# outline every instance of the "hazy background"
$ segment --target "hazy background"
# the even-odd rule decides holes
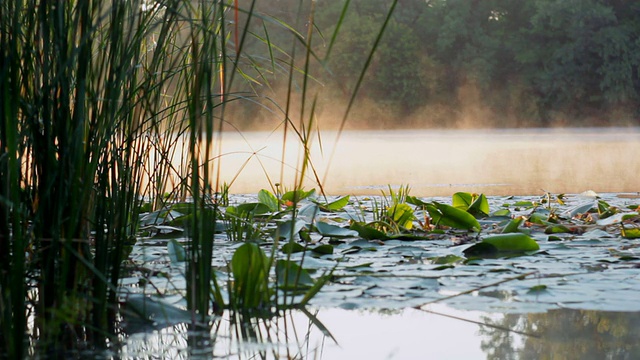
[[[248,57],[244,81],[235,81],[235,96],[250,99],[226,104],[227,130],[239,130],[223,135],[223,180],[233,182],[232,192],[253,193],[279,182],[291,188],[301,163],[301,149],[290,134],[285,147],[281,129],[287,116],[299,130],[311,126],[320,130],[311,139],[312,161],[328,194],[377,194],[388,186],[411,185],[414,195],[449,195],[457,191],[482,192],[489,195],[529,195],[545,193],[578,193],[589,189],[599,192],[637,192],[640,144],[640,2],[616,0],[399,0],[385,33],[372,59],[340,140],[334,131],[340,127],[348,102],[392,1],[388,0],[352,0],[347,12],[343,14],[344,1],[257,0],[257,15],[250,19],[251,34],[242,45]],[[303,72],[305,48],[282,23],[290,24],[302,38],[312,36],[313,52],[309,71],[312,78],[303,100],[303,76],[294,73],[290,91],[287,64],[292,62]],[[334,40],[331,35],[344,14],[338,37]],[[307,187],[317,187],[309,170]],[[266,44],[292,44],[285,46],[280,49]],[[309,29],[311,13],[316,27]],[[244,25],[248,19],[241,16],[239,23]]]
[[[621,0],[400,0],[369,69],[352,115],[347,123],[347,128],[458,128],[634,125],[638,122],[640,103],[640,2]],[[275,22],[273,17],[292,25],[303,36],[307,36],[309,7],[315,3],[314,51],[318,59],[310,71],[316,78],[312,85],[313,92],[318,94],[317,120],[321,128],[335,128],[342,118],[346,101],[349,97],[391,1],[387,0],[352,0],[339,36],[330,50],[331,35],[341,14],[344,1],[261,0],[256,2],[259,16],[251,18],[251,27],[259,37],[248,37],[244,47],[248,54],[256,54],[252,61],[263,66],[270,84],[265,97],[253,98],[254,106],[243,102],[228,108],[233,124],[243,130],[273,129],[283,118],[271,99],[282,105],[288,77],[279,64],[292,60],[283,53],[274,53],[274,62],[269,58],[265,38],[274,44],[290,44],[292,35]],[[251,94],[257,87],[265,94],[266,83],[255,73],[254,81],[248,83],[237,81],[238,94]],[[303,84],[294,81],[294,96]],[[329,61],[321,61],[330,49]],[[300,56],[294,63],[302,64],[304,59]],[[291,114],[295,114],[297,107],[293,106]],[[290,53],[289,45],[282,50]]]

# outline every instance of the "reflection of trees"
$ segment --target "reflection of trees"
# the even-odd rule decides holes
[[[480,332],[485,338],[480,345],[489,359],[635,359],[640,352],[640,336],[637,331],[640,326],[640,313],[607,312],[582,310],[560,309],[544,313],[524,314],[507,314],[499,319],[484,318],[486,324],[504,327],[528,333],[538,334],[539,337],[515,335],[502,330],[487,326],[481,327]]]

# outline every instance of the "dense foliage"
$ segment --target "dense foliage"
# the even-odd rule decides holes
[[[486,0],[482,1],[452,0],[406,0],[399,3],[365,79],[361,100],[368,112],[364,114],[367,125],[374,125],[383,120],[393,120],[393,126],[491,126],[600,125],[629,123],[638,117],[640,94],[640,3],[633,1],[609,0]],[[340,36],[334,47],[329,37],[316,50],[320,55],[332,48],[331,62],[323,63],[335,76],[331,79],[320,79],[329,90],[326,100],[332,107],[353,87],[371,44],[390,3],[384,0],[352,0],[345,15]],[[342,14],[344,1],[318,2],[315,16],[320,35],[329,34]],[[286,9],[297,9],[293,0],[267,0],[258,4],[262,11],[287,20],[295,16]]]

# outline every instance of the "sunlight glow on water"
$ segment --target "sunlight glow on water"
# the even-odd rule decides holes
[[[459,191],[464,191],[494,195],[532,195],[548,191],[554,193],[577,193],[590,189],[599,192],[638,192],[635,178],[640,171],[636,156],[640,151],[640,128],[579,129],[446,130],[347,131],[343,133],[332,156],[336,134],[332,132],[321,132],[321,139],[315,138],[312,147],[312,159],[319,178],[323,180],[327,194],[377,194],[391,185],[409,184],[415,196],[447,196]],[[268,178],[273,183],[280,182],[280,167],[282,155],[282,133],[244,132],[242,136],[232,133],[223,133],[222,180],[229,182],[237,176],[231,188],[232,193],[255,193],[263,188],[271,189]],[[291,189],[299,158],[299,148],[291,138],[286,148],[284,185]],[[306,188],[315,187],[312,173],[308,170]]]

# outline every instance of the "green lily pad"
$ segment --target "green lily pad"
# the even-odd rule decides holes
[[[325,236],[337,238],[342,238],[353,237],[358,236],[358,232],[354,230],[326,223],[327,222],[318,221],[315,225],[317,230],[320,235]]]
[[[277,260],[275,269],[278,286],[282,289],[291,290],[298,290],[311,288],[315,283],[307,271],[294,262],[289,260]]]
[[[433,202],[426,207],[435,224],[443,225],[459,229],[481,231],[481,225],[475,217],[466,211],[456,208],[452,206],[436,202]]]
[[[476,256],[480,257],[487,256],[517,254],[531,252],[539,250],[540,248],[537,242],[528,235],[520,233],[510,233],[506,234],[502,234],[486,237],[483,241],[464,250],[465,256]]]
[[[386,234],[374,228],[355,221],[351,223],[350,229],[355,230],[359,235],[361,237],[368,240],[388,240],[390,237]]]

